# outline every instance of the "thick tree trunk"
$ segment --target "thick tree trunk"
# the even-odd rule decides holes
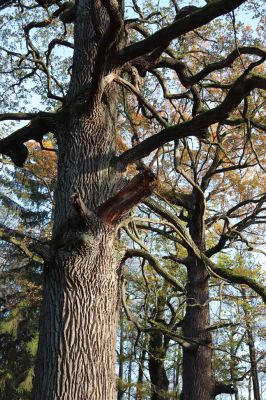
[[[117,107],[116,102],[116,92],[111,84],[104,83],[102,74],[94,81],[94,77],[99,73],[99,68],[94,72],[100,38],[108,28],[109,20],[106,10],[101,3],[94,4],[91,0],[80,0],[77,5],[74,38],[75,42],[71,83],[63,109],[59,115],[57,132],[58,150],[58,180],[55,199],[56,206],[50,259],[44,270],[44,298],[41,318],[40,337],[34,386],[34,400],[113,400],[115,396],[115,359],[116,335],[119,312],[120,271],[119,267],[122,254],[116,247],[115,238],[115,224],[110,224],[98,214],[99,207],[115,194],[118,175],[110,165],[115,152],[115,140]],[[91,21],[94,14],[95,22]]]
[[[34,388],[34,400],[81,400],[85,399],[104,400],[111,400],[115,398],[115,374],[114,370],[117,326],[119,311],[119,298],[120,278],[119,263],[121,255],[115,246],[115,228],[107,224],[91,211],[83,219],[73,205],[73,194],[78,193],[86,207],[90,210],[95,210],[113,194],[115,185],[115,175],[110,176],[109,166],[113,147],[113,128],[108,106],[106,110],[100,107],[93,115],[68,119],[64,124],[58,138],[59,149],[58,180],[56,195],[56,206],[54,230],[52,244],[52,256],[44,271],[44,300],[41,321],[39,350]]]
[[[115,359],[116,332],[119,306],[118,298],[119,284],[119,272],[113,256],[112,239],[106,236],[102,242],[98,243],[101,254],[90,261],[90,255],[83,257],[66,257],[65,264],[50,267],[46,267],[45,276],[44,305],[42,316],[41,332],[37,372],[35,386],[35,399],[52,400],[58,399],[79,400],[91,398],[96,399],[113,399],[115,395],[114,365]]]
[[[208,298],[209,300],[208,275],[203,265],[192,264],[188,269],[187,298],[187,308],[183,328],[184,336],[201,343],[197,350],[193,352],[184,348],[183,351],[183,381],[182,400],[214,400],[214,380],[212,374],[212,350],[205,345],[210,345],[211,341],[211,337],[210,333],[206,331],[206,327],[210,325],[209,309]]]
[[[215,383],[212,372],[212,351],[209,346],[212,340],[211,333],[205,329],[210,325],[208,272],[204,263],[197,261],[194,257],[192,252],[190,255],[191,262],[187,266],[187,280],[186,291],[187,301],[186,312],[183,327],[184,336],[197,342],[199,345],[197,349],[193,351],[183,348],[183,377],[182,400],[213,400],[215,396]],[[192,192],[194,199],[194,209],[188,224],[190,234],[193,240],[200,249],[204,251],[206,246],[205,241],[205,204],[204,193],[195,186]]]
[[[120,265],[125,250],[116,243],[116,229],[119,218],[142,198],[151,193],[154,175],[147,171],[139,174],[117,193],[116,187],[120,175],[110,167],[114,151],[114,147],[116,112],[114,108],[115,103],[110,95],[109,102],[100,104],[88,114],[67,116],[58,135],[59,156],[58,167],[58,183],[56,193],[55,221],[50,253],[44,271],[44,295],[40,331],[40,337],[33,400],[113,400],[115,396],[115,373],[114,369],[117,325],[119,313],[121,276]]]
[[[35,387],[35,399],[48,400],[63,399],[67,400],[98,399],[115,399],[115,385],[114,372],[116,333],[118,313],[118,303],[117,298],[119,283],[119,275],[110,255],[110,244],[105,241],[100,244],[103,251],[104,262],[100,257],[91,264],[89,255],[87,260],[80,257],[68,259],[64,265],[46,268],[45,275],[44,307],[42,315],[42,321],[38,365]],[[104,246],[109,248],[106,252]]]

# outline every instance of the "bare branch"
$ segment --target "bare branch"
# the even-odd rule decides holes
[[[9,120],[30,120],[37,116],[39,114],[35,113],[27,113],[20,112],[16,113],[6,113],[0,114],[0,121]]]
[[[255,55],[260,57],[264,59],[266,55],[266,51],[257,47],[252,46],[248,47],[241,47],[233,51],[224,59],[210,64],[205,67],[199,72],[194,75],[191,75],[188,70],[185,63],[181,61],[176,61],[170,58],[166,58],[159,60],[155,63],[155,68],[169,68],[175,70],[181,82],[186,88],[192,86],[197,83],[208,75],[212,72],[225,68],[230,67],[235,60],[243,54]],[[151,67],[154,67],[152,64]]]
[[[195,116],[192,120],[163,129],[161,132],[145,140],[133,148],[123,153],[123,154],[116,158],[115,162],[118,168],[124,169],[127,165],[147,156],[153,151],[160,147],[164,144],[171,141],[190,136],[194,136],[199,138],[203,138],[203,134],[207,128],[211,125],[227,118],[232,110],[236,108],[249,93],[252,90],[256,88],[266,89],[266,77],[245,73],[238,78],[221,104],[212,109]]]
[[[166,122],[154,108],[138,90],[130,83],[124,79],[119,77],[117,77],[113,80],[119,83],[124,87],[128,89],[133,93],[135,94],[141,104],[145,106],[151,113],[156,120],[164,127],[167,127],[168,125]]]
[[[214,263],[207,257],[201,252],[201,258],[210,269],[212,271],[220,277],[232,283],[242,284],[246,285],[256,292],[260,296],[266,305],[266,287],[262,284],[257,281],[250,275],[250,271],[246,270],[243,270],[224,268]]]
[[[166,271],[166,269],[162,268],[154,257],[148,252],[143,250],[137,249],[128,249],[124,257],[124,261],[129,258],[138,257],[140,257],[146,259],[149,263],[160,276],[161,276],[176,289],[181,292],[185,293],[185,288],[181,285],[179,281],[174,278],[171,274]]]
[[[213,0],[211,3],[197,10],[189,15],[179,19],[175,22],[167,27],[163,28],[147,38],[137,43],[131,45],[118,52],[117,59],[117,64],[122,65],[126,62],[138,57],[149,53],[158,47],[158,43],[163,44],[168,42],[190,31],[208,23],[214,19],[233,10],[242,4],[246,0],[233,0],[229,2],[226,0]]]
[[[30,259],[39,263],[43,263],[43,258],[38,255],[31,250],[27,242],[29,242],[29,238],[21,233],[9,228],[0,226],[0,239],[4,241],[14,245]]]

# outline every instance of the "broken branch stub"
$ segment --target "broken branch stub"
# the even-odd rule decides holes
[[[147,169],[137,175],[128,183],[115,195],[109,199],[104,203],[97,209],[97,215],[108,224],[114,224],[120,220],[122,216],[126,214],[143,199],[149,196],[153,191],[157,183],[156,175],[150,170]]]

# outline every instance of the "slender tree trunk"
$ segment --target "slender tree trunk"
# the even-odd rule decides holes
[[[132,357],[133,347],[133,343],[131,346],[131,354],[128,364],[128,379],[127,379],[129,387],[128,385],[128,400],[132,399],[131,398],[132,382]]]
[[[123,382],[124,362],[124,356],[123,352],[124,342],[123,332],[124,334],[123,321],[123,315],[120,315],[120,334],[119,353],[118,359],[119,363],[119,365],[118,376],[121,384]],[[122,400],[123,398],[124,390],[121,389],[123,388],[119,388],[117,394],[117,400]]]
[[[165,358],[167,347],[163,342],[163,334],[160,332],[150,332],[149,349],[149,371],[152,387],[151,400],[165,400],[167,397],[168,389],[169,385],[169,381],[167,377],[164,365]]]
[[[234,395],[234,399],[236,400],[240,400],[238,392],[238,389],[236,385],[235,388],[236,391]],[[231,396],[233,396],[232,394]]]
[[[142,389],[144,373],[144,366],[146,353],[146,349],[142,349],[141,354],[139,361],[138,376],[137,386],[136,397],[137,400],[141,400],[143,398]]]
[[[251,367],[251,376],[253,388],[254,400],[261,400],[259,382],[257,366],[256,355],[255,343],[254,338],[253,329],[251,321],[252,317],[246,305],[244,303],[243,308],[245,316],[246,327],[248,340],[248,344],[249,352]],[[244,301],[247,301],[247,298],[245,289],[242,289],[242,294]]]
[[[248,383],[248,400],[252,400],[252,381],[250,376]]]
[[[253,387],[254,400],[261,400],[259,383],[257,366],[256,359],[256,353],[254,340],[252,328],[250,323],[248,322],[247,321],[247,326],[248,344],[250,357],[251,367],[251,375]]]
[[[168,395],[169,381],[166,373],[165,366],[165,358],[169,343],[170,339],[165,337],[161,332],[150,332],[149,337],[149,353],[148,351],[149,359],[148,364],[151,383],[151,400],[165,400]],[[160,295],[157,300],[157,305],[155,309],[155,321],[160,322],[164,317],[164,313],[166,298],[165,296]]]
[[[175,352],[175,360],[176,366],[174,370],[174,375],[173,388],[173,392],[176,393],[176,397],[173,397],[177,399],[178,399],[179,393],[180,392],[179,387],[180,369],[182,357],[182,355],[180,351],[180,348],[177,348]]]
[[[233,334],[230,338],[229,343],[230,341],[230,354],[231,358],[230,363],[230,375],[232,383],[234,387],[235,391],[234,399],[236,400],[240,400],[239,397],[238,388],[236,378],[237,373],[236,372],[237,363],[236,362],[235,356],[236,351],[234,350],[233,339]]]

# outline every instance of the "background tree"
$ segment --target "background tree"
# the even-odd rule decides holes
[[[265,299],[265,289],[259,281],[241,271],[222,268],[209,259],[241,236],[241,232],[262,219],[264,194],[259,191],[257,197],[238,203],[248,208],[244,217],[229,206],[226,216],[208,214],[205,205],[211,176],[221,167],[242,170],[244,163],[251,167],[254,162],[261,168],[260,156],[252,140],[252,132],[265,131],[261,114],[262,104],[260,92],[266,85],[261,68],[266,52],[250,37],[240,45],[236,32],[235,14],[231,15],[231,36],[225,44],[213,30],[217,21],[198,32],[199,28],[245,4],[245,0],[214,0],[204,6],[181,9],[175,1],[169,7],[149,11],[133,2],[134,18],[124,19],[124,5],[116,1],[99,1],[81,0],[74,6],[53,2],[26,4],[13,2],[3,19],[5,65],[2,72],[7,76],[2,88],[7,94],[19,85],[20,94],[25,96],[35,89],[42,102],[44,93],[48,98],[44,109],[33,109],[34,98],[19,112],[13,112],[18,104],[5,97],[2,120],[31,120],[28,125],[21,127],[0,141],[0,151],[18,166],[24,166],[29,152],[24,143],[33,138],[42,145],[43,135],[55,133],[58,149],[58,168],[52,241],[35,247],[35,252],[44,259],[44,290],[36,373],[33,397],[37,399],[86,399],[113,399],[115,395],[114,359],[122,280],[121,261],[133,256],[145,257],[178,290],[184,292],[177,279],[164,272],[154,257],[141,247],[127,252],[116,239],[124,215],[154,190],[155,177],[151,170],[156,159],[160,160],[169,142],[169,161],[175,161],[175,173],[186,181],[182,198],[174,191],[175,201],[170,199],[168,189],[162,199],[145,201],[147,206],[166,220],[186,252],[184,258],[174,260],[187,268],[188,276],[186,291],[187,306],[183,326],[183,336],[176,334],[175,339],[185,348],[183,359],[183,399],[212,399],[219,393],[231,391],[232,387],[215,382],[211,361],[212,351],[210,330],[208,276],[217,275],[232,282],[246,284]],[[211,231],[217,218],[225,221],[222,233],[213,247],[206,242],[205,216],[212,218],[209,224]],[[124,99],[125,113],[133,133],[131,140],[127,140],[117,118],[120,92]],[[136,118],[146,119],[140,136],[137,131],[125,90],[129,90],[137,101]],[[180,150],[182,162],[186,156],[190,171],[180,171],[176,161]],[[19,41],[10,45],[8,39],[13,28],[20,28]],[[222,155],[224,144],[231,158],[236,154],[237,160],[227,166]],[[238,138],[242,153],[224,129],[233,125],[233,134]],[[168,92],[166,81],[172,74],[176,92]],[[194,137],[195,155],[184,138]],[[152,326],[153,330],[169,335],[164,326]],[[237,128],[241,125],[246,126],[244,140]],[[72,66],[66,50],[74,48]],[[211,162],[197,161],[196,154],[202,155]],[[175,206],[183,207],[185,214],[178,215]],[[225,72],[234,65],[239,66],[230,74]],[[212,30],[214,38],[207,38],[208,28]],[[66,48],[64,52],[56,52],[57,45]],[[237,221],[232,227],[230,220],[236,216]],[[197,38],[202,40],[201,45],[194,45]],[[62,54],[63,62],[58,64],[58,56]],[[3,7],[10,6],[10,2],[1,2]],[[162,206],[165,196],[169,205]],[[74,44],[71,36],[74,22]],[[165,80],[158,70],[163,68]],[[251,159],[247,154],[247,148],[251,149]],[[131,180],[125,183],[125,174]],[[152,154],[157,156],[142,160]],[[156,98],[151,93],[155,88]],[[252,102],[247,98],[252,93]],[[224,28],[223,21],[218,26]]]
[[[42,151],[37,144],[30,143],[30,161],[25,169],[18,169],[8,162],[4,163],[1,172],[1,223],[0,227],[1,241],[1,319],[0,327],[1,353],[1,382],[0,399],[28,399],[31,391],[34,365],[38,342],[38,323],[41,298],[42,272],[40,265],[42,259],[35,254],[31,245],[32,241],[46,241],[50,231],[51,197],[56,174],[50,172],[56,168],[56,157],[54,152]],[[45,146],[52,146],[48,141]]]
[[[264,222],[264,193],[258,194],[258,185],[255,186],[255,195],[249,185],[249,197],[241,198],[247,195],[241,191],[238,194],[236,184],[234,197],[230,199],[228,191],[224,190],[223,184],[228,185],[227,174],[231,175],[231,167],[214,169],[213,160],[217,161],[217,148],[212,155],[210,148],[205,152],[202,145],[200,150],[191,148],[185,141],[183,154],[184,160],[179,160],[178,175],[176,180],[172,177],[171,181],[167,178],[165,183],[159,191],[157,199],[143,201],[160,219],[144,218],[145,223],[139,224],[137,217],[131,219],[131,224],[136,218],[136,223],[139,230],[137,235],[131,226],[131,235],[140,248],[128,250],[127,254],[129,258],[133,256],[142,257],[152,264],[155,270],[165,278],[179,291],[185,293],[188,299],[185,317],[182,322],[183,338],[179,337],[179,343],[184,347],[183,370],[183,385],[187,384],[191,397],[196,390],[191,382],[198,382],[202,373],[202,384],[198,389],[198,397],[203,390],[212,390],[207,388],[206,375],[211,377],[210,386],[216,395],[223,392],[234,393],[231,385],[215,382],[212,367],[212,357],[213,349],[211,332],[214,328],[210,316],[209,304],[211,299],[208,287],[209,276],[234,283],[244,283],[243,277],[254,280],[249,284],[256,290],[256,280],[250,277],[250,271],[246,269],[236,260],[236,268],[232,269],[224,267],[209,260],[220,252],[230,248],[234,250],[235,242],[243,242],[250,251],[253,247],[259,232],[259,226]],[[173,242],[172,247],[166,246],[159,251],[165,253],[164,258],[171,260],[175,264],[185,266],[187,270],[186,283],[182,285],[176,279],[176,273],[163,268],[162,254],[158,254],[158,261],[155,257],[156,253],[150,254],[141,240],[141,230],[149,230],[166,237]],[[187,192],[186,203],[179,199],[177,203],[179,193],[174,189],[182,187],[182,195],[185,191],[185,180],[192,186],[192,191]],[[215,183],[217,170],[218,175],[223,174],[219,183],[219,195],[222,206],[221,210],[217,207],[215,197],[217,190]],[[212,172],[213,179],[210,178],[208,195],[205,195],[204,178],[209,175],[210,167]],[[204,250],[199,251],[199,244],[196,248],[194,243],[198,243],[200,231],[204,242]],[[171,328],[169,333],[170,337],[173,326],[171,320],[165,324],[165,333]],[[199,276],[199,263],[203,260],[205,266],[202,270],[203,276]],[[177,242],[183,247],[183,256],[175,248]],[[200,194],[200,198],[193,198],[195,189]],[[154,228],[155,223],[162,225],[163,229]],[[200,157],[206,153],[209,160]],[[194,179],[192,174],[188,175],[188,171],[194,171]],[[246,207],[250,202],[256,205]],[[220,226],[219,219],[224,221]],[[241,166],[237,173],[241,174]],[[189,235],[185,228],[187,224]],[[227,196],[223,200],[223,193]],[[252,228],[256,225],[255,232]],[[161,159],[160,165],[164,165]],[[255,168],[254,173],[258,173]],[[167,172],[164,176],[168,177]],[[197,154],[199,150],[201,155]],[[201,344],[200,348],[196,347]]]

